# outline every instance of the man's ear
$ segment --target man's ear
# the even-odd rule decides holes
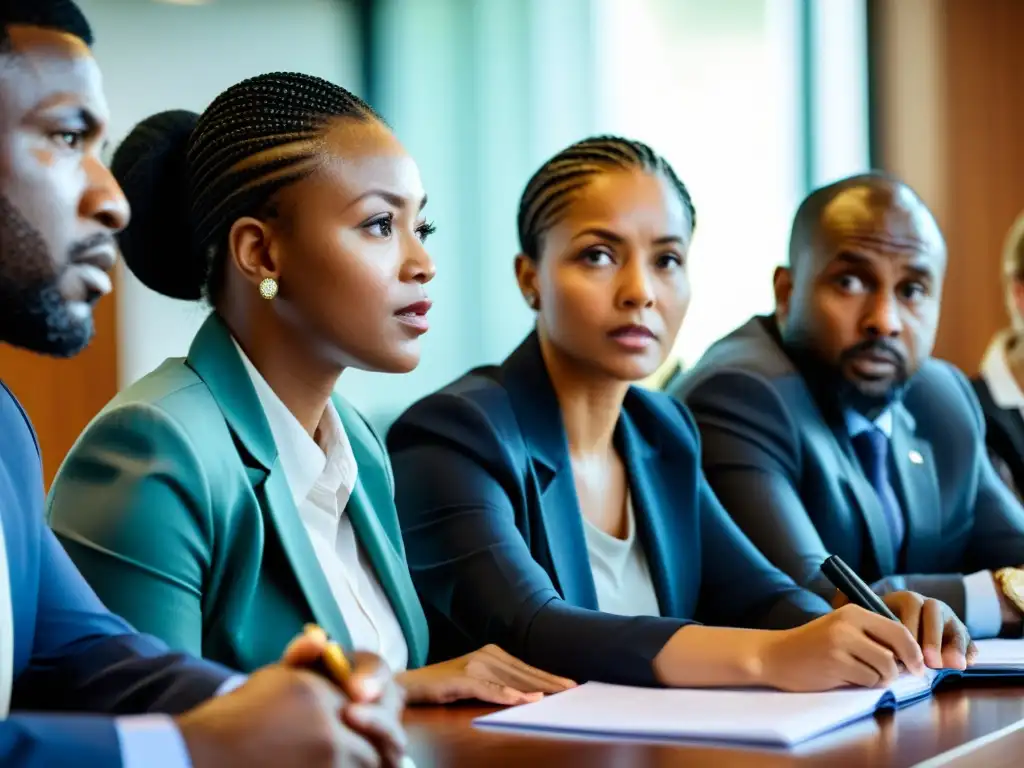
[[[790,267],[777,266],[773,275],[773,287],[776,307],[775,314],[780,325],[784,323],[789,314],[793,288],[792,272]]]

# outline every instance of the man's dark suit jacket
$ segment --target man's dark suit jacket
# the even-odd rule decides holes
[[[500,366],[477,369],[411,407],[393,426],[387,439],[395,476],[396,500],[411,572],[430,621],[431,654],[446,659],[492,642],[533,665],[573,679],[644,685],[656,684],[652,661],[673,633],[694,620],[717,625],[769,628],[790,628],[827,613],[830,607],[771,566],[725,514],[700,472],[698,434],[688,411],[663,394],[629,389],[613,439],[625,464],[636,517],[636,530],[648,560],[661,617],[623,617],[599,611],[560,408],[534,334]]]
[[[946,362],[928,359],[907,387],[902,403],[894,405],[893,432],[890,443],[891,477],[907,523],[903,549],[894,553],[878,498],[858,463],[844,418],[834,397],[808,383],[781,346],[773,318],[757,317],[713,345],[693,370],[675,383],[672,393],[692,410],[701,432],[704,468],[710,484],[732,517],[769,559],[800,583],[829,598],[834,592],[818,568],[828,554],[837,554],[870,583],[899,575],[875,586],[880,590],[904,587],[947,602],[962,618],[965,613],[963,574],[1024,563],[1024,510],[995,473],[986,453],[983,417],[967,379]]]
[[[230,673],[221,667],[169,653],[159,641],[136,633],[129,625],[106,610],[72,564],[44,522],[43,491],[39,449],[28,418],[9,390],[0,383],[0,523],[3,527],[10,578],[14,628],[14,684],[9,718],[0,722],[0,764],[29,768],[70,765],[85,768],[118,768],[121,764],[120,746],[113,718],[94,715],[120,715],[152,712],[181,713],[213,695]]]

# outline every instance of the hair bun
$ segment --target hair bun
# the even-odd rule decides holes
[[[126,266],[147,287],[168,297],[189,300],[201,298],[206,269],[206,257],[194,247],[190,217],[190,200],[187,156],[189,141],[199,119],[198,115],[188,111],[176,110],[156,114],[138,124],[116,150],[111,165],[112,172],[124,191],[132,210],[130,224],[118,237]]]

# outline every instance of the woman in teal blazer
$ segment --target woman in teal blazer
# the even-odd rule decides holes
[[[411,701],[443,702],[465,697],[516,704],[572,684],[529,667],[492,646],[427,668],[428,630],[406,564],[393,500],[393,478],[382,443],[366,421],[333,390],[344,367],[403,373],[416,366],[429,303],[424,289],[435,269],[422,244],[432,229],[420,216],[425,197],[415,164],[372,109],[340,87],[303,75],[274,73],[229,88],[201,115],[167,112],[140,123],[118,150],[112,166],[135,211],[121,248],[132,272],[154,291],[183,300],[207,295],[214,308],[184,359],[172,359],[116,397],[82,434],[55,479],[49,501],[49,522],[77,565],[109,608],[173,646],[247,671],[273,661],[305,623],[316,622],[347,647],[379,652],[395,669]]]

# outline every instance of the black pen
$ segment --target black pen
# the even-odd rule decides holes
[[[852,603],[872,612],[898,622],[899,620],[879,597],[870,588],[842,559],[835,555],[830,555],[821,566],[821,571],[832,584]]]

